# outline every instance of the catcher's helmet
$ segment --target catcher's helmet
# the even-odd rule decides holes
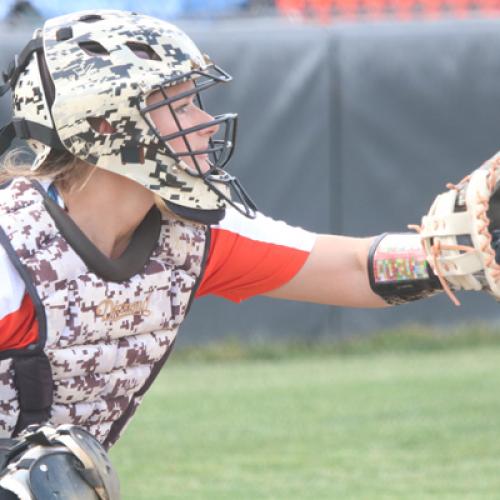
[[[4,467],[0,474],[0,499],[41,500],[57,499],[74,500],[119,500],[120,492],[118,477],[102,445],[84,429],[71,425],[63,425],[56,428],[45,425],[29,427],[7,450],[2,450]]]
[[[86,162],[128,177],[160,195],[173,211],[185,216],[210,222],[221,217],[226,202],[247,216],[254,217],[255,206],[235,177],[223,170],[234,150],[237,114],[227,114],[211,117],[205,122],[184,130],[173,105],[175,101],[194,95],[198,106],[202,108],[200,93],[216,84],[230,81],[231,77],[202,53],[185,33],[170,23],[147,16],[123,11],[98,10],[74,13],[48,20],[43,28],[35,31],[33,38],[4,74],[5,84],[0,94],[12,88],[14,109],[13,122],[3,129],[0,139],[0,153],[6,149],[15,136],[26,139],[36,153],[34,169],[40,166],[52,150],[67,151]],[[163,107],[171,112],[177,127],[176,133],[162,135],[150,116],[152,112]],[[202,150],[191,147],[188,135],[205,130],[218,131],[210,140],[207,148]],[[168,95],[166,88],[190,80],[195,84],[182,93]],[[183,151],[175,151],[168,142],[181,137],[183,141]],[[209,169],[200,167],[199,158],[208,158]],[[147,98],[154,93],[162,95],[151,104]]]

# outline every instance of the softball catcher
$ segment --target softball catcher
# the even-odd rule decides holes
[[[495,206],[498,179],[496,158],[438,198],[416,233],[386,234],[373,239],[311,233],[261,214],[236,177],[226,170],[235,147],[237,116],[233,113],[211,115],[203,106],[205,91],[230,82],[231,76],[202,53],[185,33],[167,22],[130,12],[104,10],[80,12],[48,20],[6,70],[0,94],[12,99],[13,119],[0,133],[0,154],[8,150],[14,137],[26,140],[36,156],[28,165],[12,152],[4,158],[0,196],[0,313],[0,436],[5,439],[0,485],[11,498],[47,498],[46,491],[63,498],[119,498],[118,485],[105,451],[115,443],[171,352],[179,328],[195,298],[210,294],[238,302],[257,295],[355,307],[383,307],[429,296],[444,289],[452,298],[458,289],[484,290],[498,297],[498,272],[492,235],[498,227]]]

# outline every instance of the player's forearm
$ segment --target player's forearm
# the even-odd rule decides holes
[[[362,307],[371,308],[388,307],[387,303],[371,289],[367,269],[368,253],[374,238],[356,238],[332,235],[319,235],[312,251],[303,267],[291,281],[278,289],[266,294],[271,297],[350,307]]]

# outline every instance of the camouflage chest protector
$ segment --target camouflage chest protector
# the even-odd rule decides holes
[[[173,344],[178,328],[186,313],[202,272],[206,239],[204,226],[161,219],[158,211],[157,229],[152,246],[144,262],[137,264],[137,255],[125,267],[136,266],[132,276],[118,276],[123,269],[108,270],[109,276],[104,278],[100,275],[98,262],[91,270],[85,261],[93,259],[85,249],[78,251],[78,244],[71,245],[63,234],[68,232],[42,188],[19,178],[0,192],[0,242],[17,268],[36,307],[39,330],[39,342],[20,350],[3,351],[0,355],[0,396],[2,403],[0,410],[0,437],[11,437],[27,425],[46,421],[53,425],[68,423],[82,426],[107,447],[115,441],[165,360]],[[144,233],[151,234],[151,227]]]

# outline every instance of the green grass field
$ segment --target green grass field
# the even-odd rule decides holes
[[[120,475],[124,499],[424,499],[500,499],[500,346],[497,341],[464,348],[461,342],[449,348],[425,349],[372,350],[369,354],[336,354],[335,349],[277,356],[273,359],[243,359],[231,361],[197,361],[181,353],[170,362],[155,383],[121,441],[110,453]]]

